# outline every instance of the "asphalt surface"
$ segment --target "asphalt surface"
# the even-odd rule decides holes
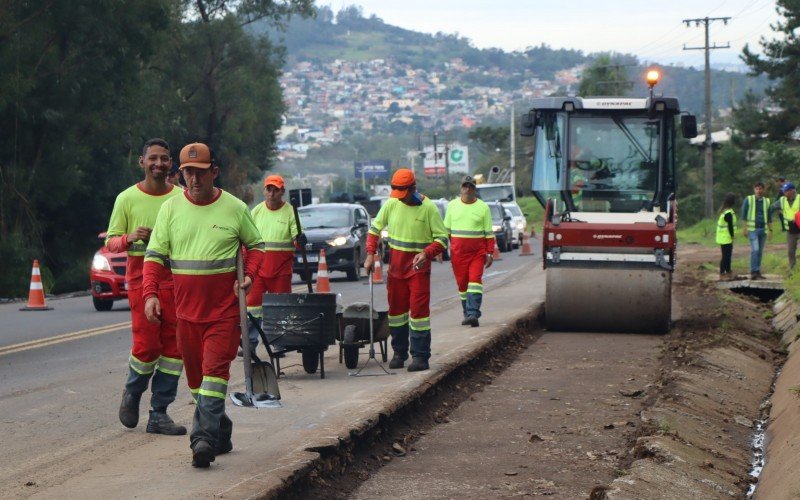
[[[77,472],[62,460],[79,452],[84,460],[88,449],[100,460],[110,459],[107,448],[121,446],[144,451],[153,437],[142,432],[125,432],[116,420],[116,410],[126,374],[127,357],[130,347],[130,314],[126,301],[117,302],[111,312],[95,312],[89,296],[49,300],[50,311],[20,312],[21,303],[0,305],[0,447],[5,451],[0,456],[0,473],[9,480],[10,491],[0,487],[0,496],[24,494],[18,488],[28,482],[44,486],[40,473],[48,470],[46,484],[53,485],[66,481]],[[488,288],[526,270],[541,267],[538,257],[519,257],[516,252],[506,254],[486,272],[485,281]],[[456,306],[457,292],[449,263],[433,264],[432,291],[432,307],[444,302],[443,307],[453,309],[447,301]],[[342,294],[342,304],[369,300],[367,281],[347,282],[343,274],[332,273],[331,291]],[[347,376],[344,368],[335,362],[336,348],[332,347],[326,356],[326,367],[332,380]],[[176,414],[184,424],[193,409],[184,402],[185,391],[180,391],[180,402],[176,402]],[[384,285],[375,285],[375,308],[386,308],[386,289]],[[290,395],[295,385],[291,376],[299,369],[293,368],[282,389]],[[297,381],[308,379],[312,385],[320,385],[300,370]],[[305,285],[297,280],[292,288],[299,292],[305,290]],[[299,362],[299,356],[291,354],[285,365]],[[184,438],[180,438],[181,459],[183,454]],[[326,410],[320,409],[322,421]]]

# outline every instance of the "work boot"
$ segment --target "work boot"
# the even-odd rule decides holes
[[[139,406],[141,395],[135,396],[124,389],[119,411],[119,420],[126,428],[134,428],[137,426],[139,418]]]
[[[215,449],[215,454],[220,455],[228,453],[233,450],[233,445],[231,439],[229,438],[224,440],[219,440]]]
[[[465,320],[467,325],[468,324],[472,327],[478,327],[479,325],[479,321],[477,317],[471,316]]]
[[[207,468],[215,459],[215,450],[207,441],[199,440],[192,446],[192,467]]]
[[[389,366],[390,369],[399,369],[404,367],[404,363],[406,358],[403,357],[397,353],[395,353],[390,361]]]
[[[754,272],[750,274],[750,280],[754,280],[758,279],[758,273],[756,272]]]
[[[172,419],[168,416],[166,412],[159,412],[152,410],[149,413],[149,418],[146,429],[146,433],[151,433],[169,435],[185,435],[187,431],[184,426],[176,425]]]
[[[470,318],[466,317],[462,320],[461,325],[469,325],[469,319]]]
[[[427,360],[422,358],[414,357],[411,362],[406,371],[412,372],[428,370],[429,368],[429,364]]]
[[[756,275],[756,279],[759,280],[764,280],[767,278],[764,276],[759,272],[757,272]]]

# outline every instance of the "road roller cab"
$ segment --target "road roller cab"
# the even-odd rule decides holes
[[[696,136],[696,123],[691,115],[681,115],[677,98],[652,96],[648,98],[598,98],[558,97],[535,99],[531,110],[522,120],[522,136],[532,137],[534,146],[532,180],[533,193],[545,208],[542,252],[547,282],[545,312],[547,327],[552,330],[574,330],[664,333],[670,329],[671,277],[675,262],[676,189],[675,164],[676,117],[681,116],[681,129],[686,137]]]

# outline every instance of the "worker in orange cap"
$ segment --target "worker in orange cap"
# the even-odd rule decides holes
[[[200,143],[186,145],[180,152],[180,166],[188,188],[164,203],[158,213],[145,255],[143,284],[144,310],[149,321],[156,323],[164,320],[164,310],[159,297],[160,286],[167,271],[171,268],[174,283],[178,343],[184,364],[187,382],[196,402],[190,440],[193,467],[206,468],[219,455],[230,452],[233,447],[231,440],[233,423],[225,412],[225,401],[230,375],[230,364],[235,359],[240,337],[238,291],[250,287],[264,256],[264,244],[246,205],[234,196],[213,185],[220,172],[207,145]],[[237,257],[243,244],[247,248],[242,284],[237,279]]]
[[[247,310],[259,320],[262,316],[262,302],[264,293],[291,293],[291,282],[293,271],[294,250],[306,245],[307,240],[304,234],[298,232],[298,227],[292,206],[284,201],[285,187],[284,179],[279,175],[269,175],[264,180],[264,193],[265,201],[252,209],[251,215],[265,243],[265,254],[261,266],[247,297]],[[251,349],[255,349],[258,343],[258,332],[251,324],[249,334]]]
[[[144,180],[126,189],[117,196],[108,227],[106,245],[113,252],[127,252],[126,281],[132,321],[132,345],[129,357],[129,371],[119,410],[119,419],[125,427],[134,428],[138,425],[140,400],[149,385],[152,392],[150,413],[145,432],[172,435],[184,435],[187,428],[175,424],[167,413],[167,408],[175,399],[183,364],[176,340],[176,322],[172,275],[166,269],[157,294],[162,303],[163,321],[159,324],[152,324],[145,318],[145,302],[143,296],[143,271],[146,247],[161,206],[172,197],[182,195],[182,191],[167,181],[172,161],[169,144],[162,139],[154,138],[145,142],[139,162],[144,171]]]
[[[371,225],[367,240],[367,256],[364,266],[368,273],[372,271],[381,230],[388,227],[388,244],[392,250],[387,283],[389,310],[388,320],[392,337],[392,346],[394,354],[389,366],[393,369],[402,368],[410,352],[412,360],[407,369],[411,372],[429,369],[431,337],[430,312],[430,262],[447,248],[447,234],[440,214],[436,205],[423,195],[417,192],[414,172],[408,169],[398,169],[392,177],[390,198],[380,210]]]

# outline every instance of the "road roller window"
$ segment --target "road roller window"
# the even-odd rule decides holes
[[[568,188],[562,174],[562,147],[565,143],[565,116],[560,113],[544,113],[535,130],[535,147],[534,151],[532,189],[535,195],[543,205],[549,198],[561,199],[561,192]]]
[[[620,116],[571,116],[569,123],[569,152],[567,164],[567,175],[570,182],[570,191],[577,210],[596,212],[633,212],[650,209],[658,184],[660,119]]]

